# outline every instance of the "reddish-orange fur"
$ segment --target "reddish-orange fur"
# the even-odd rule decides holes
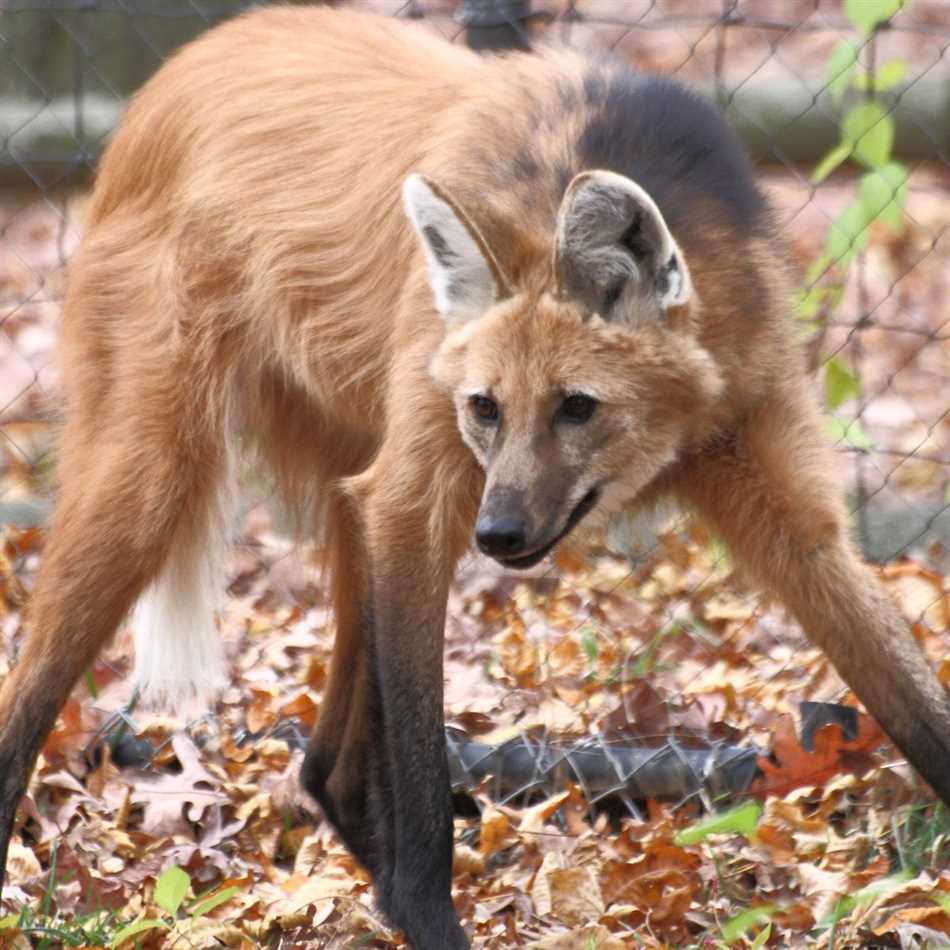
[[[787,295],[772,241],[728,225],[711,205],[694,208],[697,225],[676,236],[691,272],[696,297],[655,325],[613,325],[581,309],[558,284],[553,250],[562,189],[552,184],[593,106],[558,107],[581,82],[587,63],[573,52],[487,61],[404,24],[337,12],[285,8],[259,12],[226,24],[177,54],[137,96],[101,164],[86,240],[72,264],[61,346],[67,410],[60,465],[61,488],[33,604],[31,635],[0,696],[0,858],[32,763],[72,686],[170,556],[199,543],[232,437],[250,433],[292,504],[317,500],[325,512],[333,554],[337,644],[328,689],[303,779],[376,879],[382,905],[418,947],[464,947],[449,899],[447,856],[451,838],[442,728],[442,636],[446,594],[455,562],[471,543],[476,513],[497,488],[515,492],[531,518],[557,521],[586,458],[619,499],[651,503],[671,494],[707,518],[762,587],[785,601],[860,697],[943,798],[950,801],[950,704],[899,616],[854,554],[820,423],[784,311]],[[504,299],[483,319],[450,332],[434,309],[421,253],[401,207],[400,184],[412,172],[422,172],[472,218],[507,285]],[[504,406],[510,437],[483,472],[463,438],[483,439],[467,420],[466,387],[475,378]],[[581,381],[602,390],[604,406],[564,447],[540,435],[561,391]],[[526,141],[534,170],[500,185],[498,169],[516,166]],[[529,129],[524,89],[534,89],[546,122]],[[744,288],[749,273],[762,285],[756,295]]]

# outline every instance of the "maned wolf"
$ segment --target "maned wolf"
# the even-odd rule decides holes
[[[333,549],[337,638],[329,684],[301,778],[354,854],[373,874],[381,907],[417,949],[468,946],[450,899],[452,824],[443,729],[443,630],[447,589],[457,560],[472,543],[512,569],[534,565],[583,519],[617,506],[673,498],[704,517],[762,589],[782,599],[924,778],[950,804],[950,702],[897,611],[852,548],[821,425],[787,315],[782,249],[742,152],[712,107],[668,81],[636,75],[618,63],[562,50],[485,60],[404,23],[321,9],[271,8],[228,22],[176,54],[136,97],[102,161],[84,242],[71,267],[61,349],[67,402],[58,502],[32,606],[32,631],[0,697],[0,857],[35,757],[76,679],[133,608],[143,686],[167,698],[210,693],[223,682],[214,634],[211,592],[226,520],[235,446],[249,434],[291,503],[307,511],[319,499]]]

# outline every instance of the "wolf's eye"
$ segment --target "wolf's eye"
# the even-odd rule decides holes
[[[473,395],[470,400],[473,411],[477,419],[484,423],[492,423],[497,421],[499,416],[499,410],[497,404],[489,397],[478,395]]]
[[[598,404],[597,400],[589,396],[581,394],[573,394],[564,399],[558,411],[559,417],[565,421],[578,424],[587,422],[593,414]]]

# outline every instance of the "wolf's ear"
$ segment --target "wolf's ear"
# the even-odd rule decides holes
[[[480,316],[493,304],[510,295],[508,284],[497,262],[474,223],[451,197],[434,183],[419,175],[411,175],[405,181],[403,191],[406,210],[417,232],[427,259],[430,284],[434,293],[436,308],[451,322],[461,322]]]
[[[655,203],[645,190],[629,178],[607,171],[587,171],[577,175],[567,188],[560,207],[555,241],[554,266],[557,293],[577,299],[605,319],[621,320],[642,317],[644,303],[659,318],[667,309],[685,304],[692,294],[689,272],[684,258]]]

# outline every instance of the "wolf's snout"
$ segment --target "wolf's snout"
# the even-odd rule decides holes
[[[527,534],[526,522],[522,518],[510,515],[503,515],[499,517],[481,516],[476,524],[476,539],[479,549],[485,554],[493,557],[508,558],[518,555],[525,549]]]

